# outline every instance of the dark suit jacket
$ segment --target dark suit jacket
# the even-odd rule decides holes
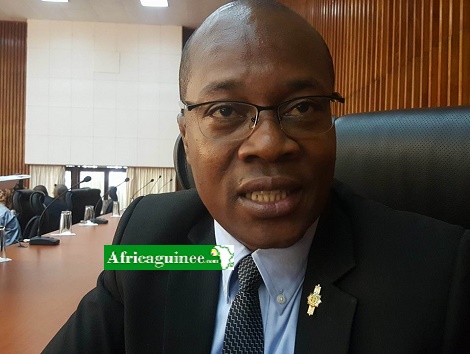
[[[350,192],[344,185],[336,184],[328,208],[322,215],[310,252],[303,288],[296,338],[296,353],[394,353],[470,353],[470,231],[432,219],[405,212],[395,211],[374,202],[365,200]],[[100,275],[96,288],[84,297],[75,313],[46,348],[45,353],[202,353],[209,353],[212,343],[220,277],[219,271],[106,271]],[[114,244],[214,244],[213,221],[194,190],[161,195],[149,196],[137,200],[125,211],[116,233]],[[311,317],[307,315],[307,297],[317,284],[321,285],[322,303]]]

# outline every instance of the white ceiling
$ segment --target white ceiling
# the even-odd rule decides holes
[[[44,2],[40,0],[0,0],[0,20],[9,21],[24,21],[28,19],[41,19],[75,21],[106,22],[163,25],[177,25],[191,28],[195,28],[213,11],[220,6],[230,1],[228,0],[168,0],[169,8],[160,8],[142,7],[139,0],[71,0],[67,3],[58,3]]]

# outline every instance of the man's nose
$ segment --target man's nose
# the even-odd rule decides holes
[[[250,136],[244,140],[240,147],[238,152],[239,158],[243,160],[257,157],[270,162],[276,161],[280,159],[291,158],[298,155],[300,148],[296,141],[285,134],[276,115],[276,111],[263,111],[260,116],[257,124]]]

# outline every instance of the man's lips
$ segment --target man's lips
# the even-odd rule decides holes
[[[293,212],[299,204],[301,195],[301,184],[293,178],[287,177],[262,177],[251,179],[242,183],[237,190],[241,204],[249,213],[265,218],[279,217]]]

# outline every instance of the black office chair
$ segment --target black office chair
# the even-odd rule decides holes
[[[35,215],[40,216],[44,210],[45,208],[45,203],[44,205],[45,199],[45,195],[43,192],[39,191],[35,191],[31,194],[30,199],[30,203],[33,211]]]
[[[29,221],[26,226],[22,234],[23,239],[28,239],[35,236],[38,236],[38,229],[43,235],[43,226],[46,221],[47,215],[45,215],[41,218],[42,213],[45,208],[44,204],[44,200],[45,196],[43,192],[37,191],[33,191],[30,197],[30,204],[33,211],[34,215]],[[41,228],[39,228],[39,222],[41,222]]]
[[[176,177],[180,186],[185,189],[195,188],[195,184],[190,166],[187,163],[185,151],[184,149],[182,137],[179,134],[174,145],[173,154],[173,160],[176,171]]]
[[[337,137],[337,155],[335,177],[353,188],[357,193],[396,209],[419,213],[470,229],[470,106],[452,107],[400,110],[347,115],[336,120],[335,126]],[[174,162],[179,182],[183,188],[188,189],[195,186],[190,167],[187,164],[181,137],[177,137],[174,149]]]
[[[51,232],[55,230],[58,230],[60,217],[59,218],[51,216],[50,212],[51,210],[50,208],[43,213],[46,207],[45,204],[45,194],[40,191],[35,191],[31,196],[30,200],[31,206],[36,216],[31,220],[26,229],[28,230],[28,226],[30,226],[29,232],[34,236],[36,236],[39,229],[40,236]],[[39,220],[42,223],[39,227]],[[25,235],[24,238],[27,238]]]
[[[101,195],[101,190],[92,188],[85,188],[81,189],[73,189],[67,192],[65,196],[65,200],[68,207],[72,212],[72,223],[75,224],[81,221],[84,216],[85,206],[89,205],[93,205],[95,210],[95,216],[98,217],[101,213],[102,204]]]
[[[29,189],[21,189],[23,190],[18,190],[14,192],[13,197],[13,208],[16,212],[17,217],[19,222],[22,234],[23,234],[28,223],[35,215],[30,203],[30,197],[34,191]]]
[[[337,156],[335,177],[351,186],[357,193],[396,209],[419,213],[470,229],[470,106],[398,110],[348,115],[337,120],[335,124],[337,136]]]

